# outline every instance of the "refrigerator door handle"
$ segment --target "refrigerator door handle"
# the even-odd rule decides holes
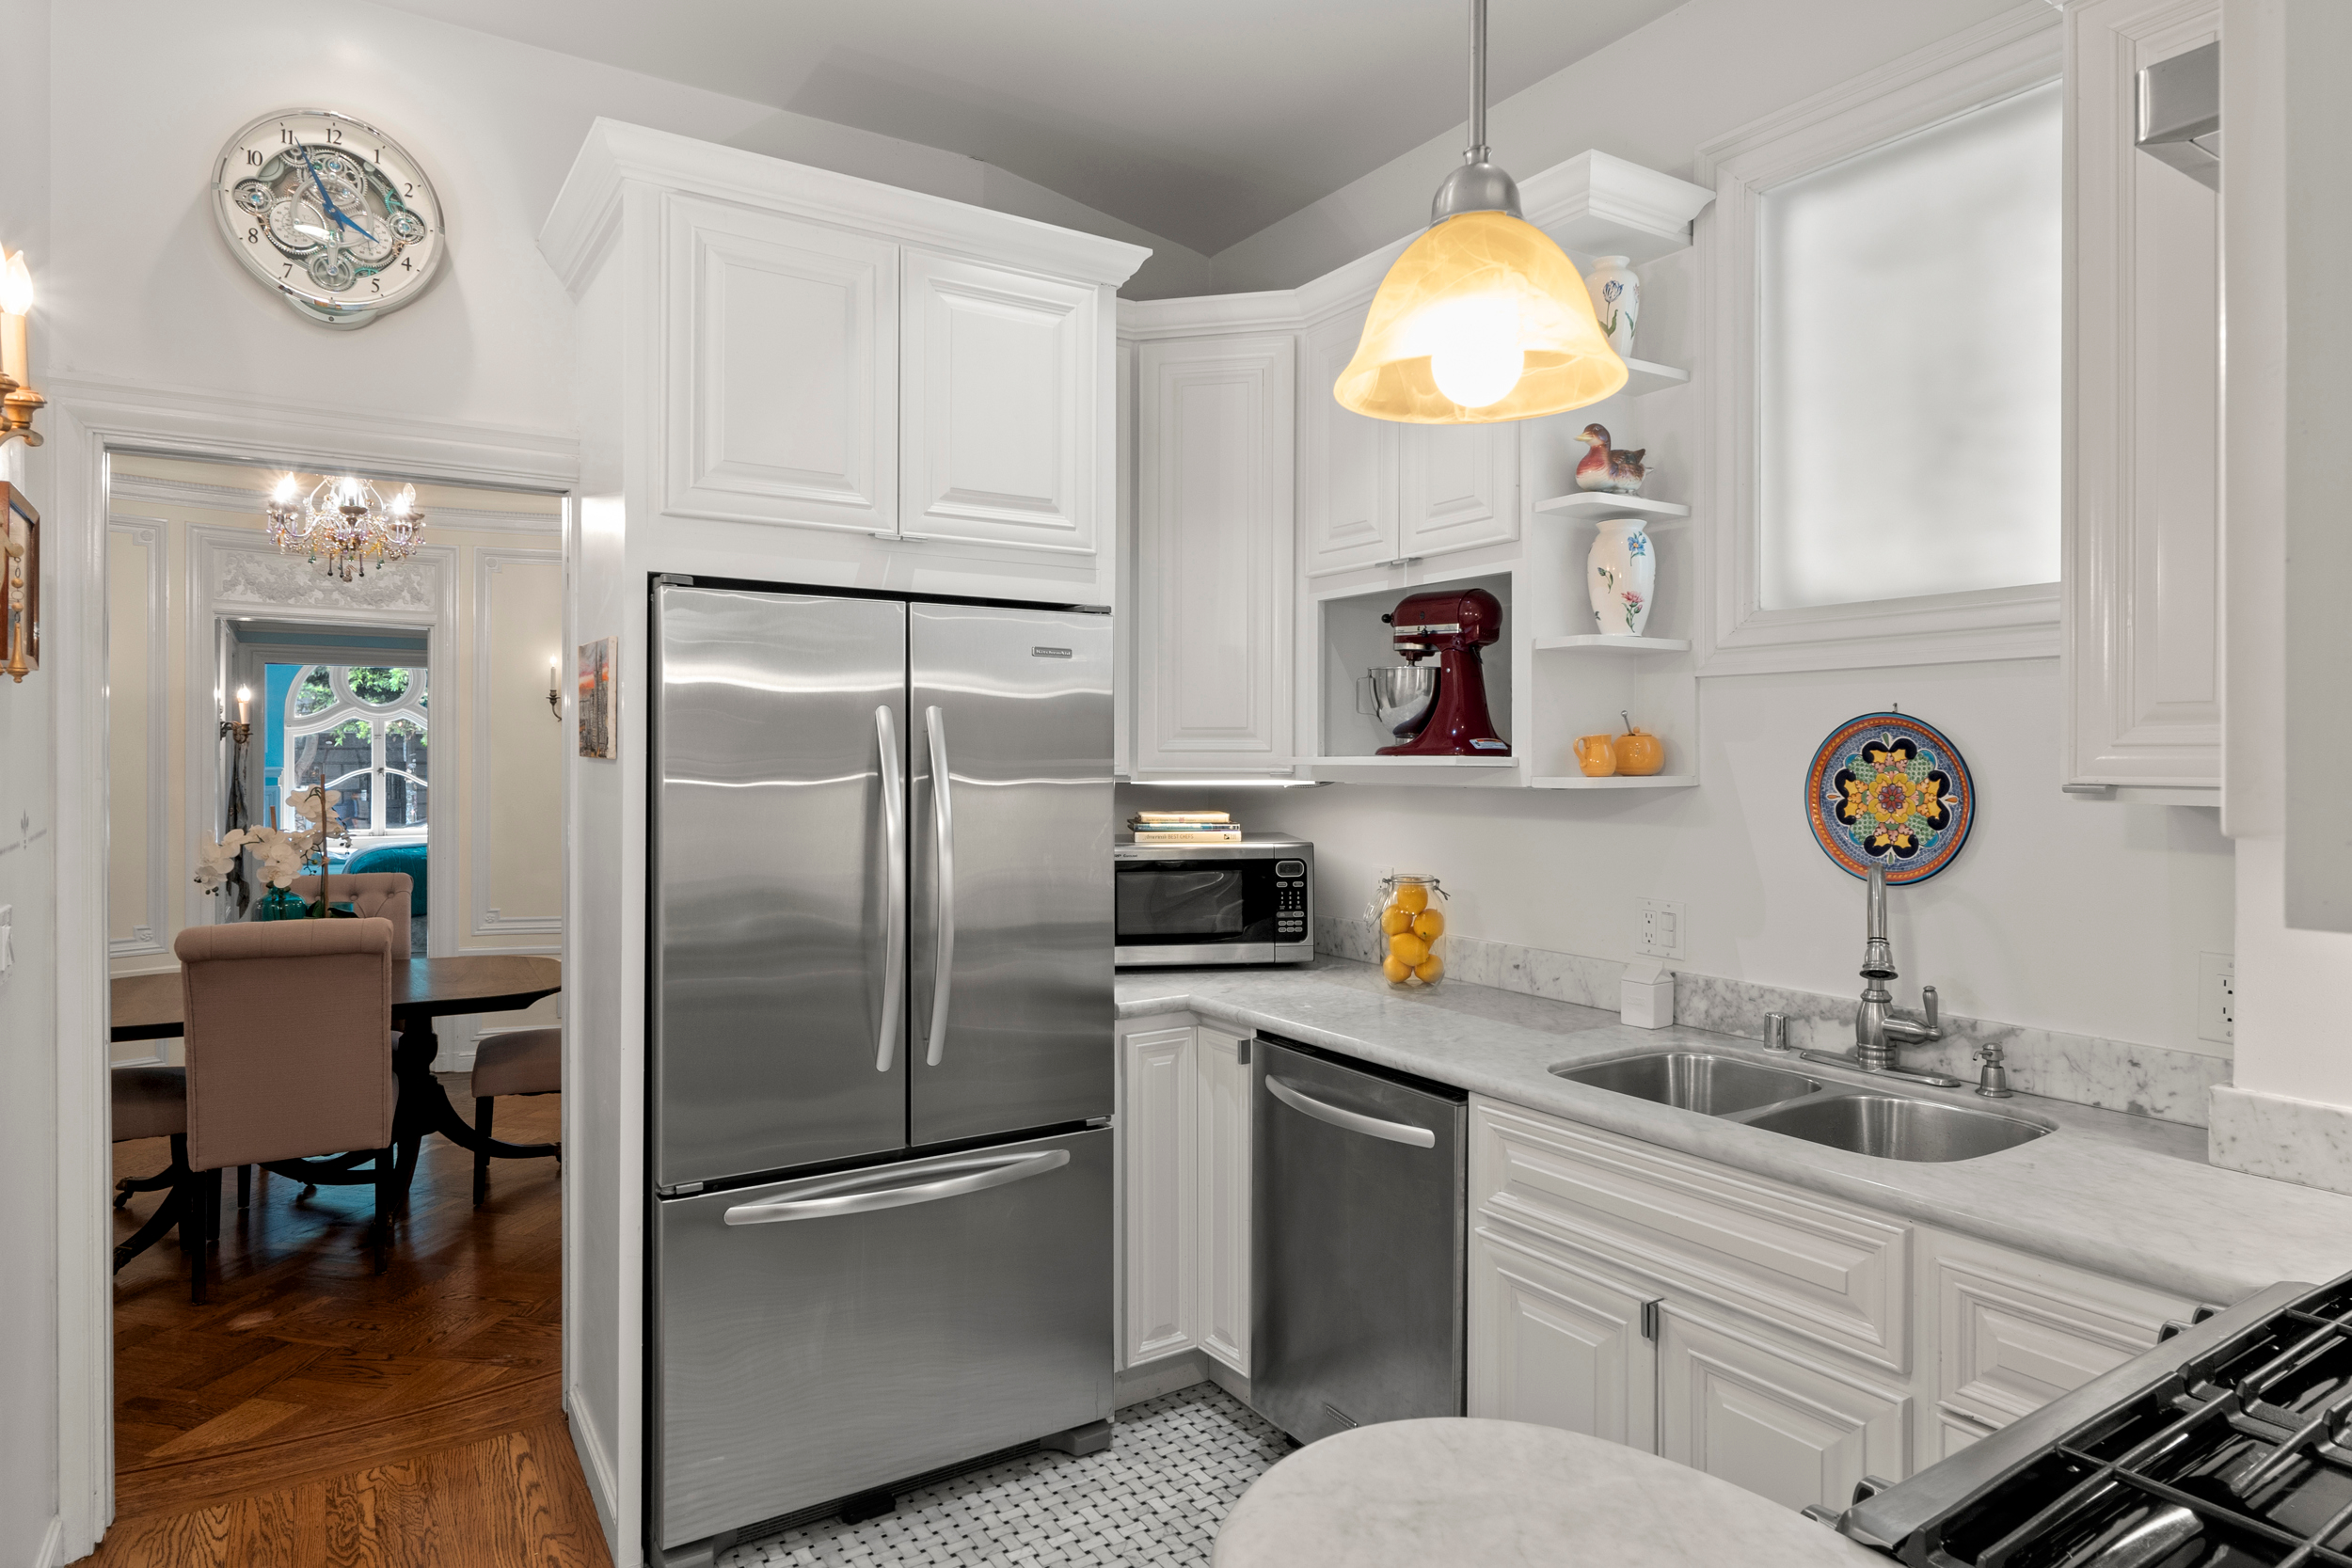
[[[926,1065],[937,1068],[942,1062],[946,1035],[955,936],[955,900],[953,868],[953,826],[944,711],[935,705],[926,708],[932,784],[933,822],[936,845],[936,937],[935,974]]]
[[[1002,1186],[1057,1169],[1071,1162],[1069,1148],[1058,1148],[1009,1156],[929,1166],[929,1171],[952,1170],[955,1174],[905,1185],[729,1207],[723,1213],[723,1223],[731,1227],[861,1213],[935,1201]]]
[[[1423,1148],[1436,1147],[1436,1132],[1421,1127],[1385,1120],[1327,1103],[1307,1096],[1277,1077],[1266,1076],[1266,1087],[1274,1097],[1295,1111],[1336,1127],[1390,1141]]]
[[[906,969],[906,892],[907,860],[904,781],[892,710],[886,703],[875,708],[887,860],[883,1000],[876,1063],[876,1072],[888,1073],[893,1067],[900,1028]]]

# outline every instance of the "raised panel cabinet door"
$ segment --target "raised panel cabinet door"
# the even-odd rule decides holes
[[[1137,483],[1138,768],[1231,767],[1263,772],[1291,766],[1294,337],[1286,333],[1240,337],[1148,342],[1140,348]]]
[[[905,536],[984,542],[1072,553],[1091,553],[1096,549],[1095,354],[1100,303],[1095,289],[911,249],[904,252],[900,434],[901,531]]]
[[[1125,1101],[1120,1120],[1125,1197],[1125,1359],[1131,1366],[1197,1345],[1194,1290],[1199,1222],[1196,1124],[1199,1089],[1195,1030],[1184,1027],[1130,1033],[1121,1042]]]
[[[1355,413],[1339,405],[1331,389],[1356,350],[1366,310],[1358,309],[1308,328],[1301,341],[1303,362],[1298,399],[1302,567],[1307,578],[1385,563],[1397,559],[1397,451],[1401,425]]]
[[[2067,7],[2067,144],[2074,214],[2069,228],[2066,341],[2073,457],[2065,502],[2064,639],[2068,726],[2067,783],[2218,789],[2221,765],[2221,347],[2218,193],[2135,148],[2137,71],[2217,39],[2220,7],[2170,0],[2090,0]]]
[[[1558,1427],[1655,1452],[1656,1446],[1656,1348],[1644,1333],[1645,1297],[1565,1265],[1530,1239],[1510,1235],[1492,1224],[1481,1223],[1470,1242],[1468,1294],[1469,1416]]]
[[[1398,431],[1398,554],[1410,559],[1518,539],[1518,429],[1514,423],[1449,426],[1408,425]]]
[[[1198,1300],[1194,1318],[1202,1348],[1246,1376],[1249,1373],[1250,1236],[1252,1159],[1249,1037],[1204,1026],[1197,1029],[1199,1083],[1197,1112],[1199,1234],[1195,1280]]]
[[[1872,1386],[1812,1359],[1763,1344],[1700,1319],[1670,1297],[1659,1316],[1659,1453],[1797,1510],[1812,1504],[1841,1510],[1851,1504],[1855,1483],[1867,1474],[1899,1481],[1910,1473],[1909,1446],[1913,1401],[1902,1391]]]
[[[663,510],[685,516],[883,532],[898,529],[898,256],[893,242],[724,204],[672,196],[665,216],[665,261],[673,280],[667,321]]]

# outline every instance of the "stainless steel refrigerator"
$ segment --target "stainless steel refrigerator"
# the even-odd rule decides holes
[[[652,591],[648,1231],[648,1544],[655,1560],[693,1561],[754,1526],[1107,1418],[1112,1409],[1112,641],[1108,615],[1085,610],[656,578]]]

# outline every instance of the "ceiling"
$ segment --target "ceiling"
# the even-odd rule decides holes
[[[506,38],[977,158],[1202,253],[1213,254],[1465,120],[1468,0],[388,0],[396,8]],[[1674,8],[1680,0],[1492,0],[1490,99],[1510,96]]]

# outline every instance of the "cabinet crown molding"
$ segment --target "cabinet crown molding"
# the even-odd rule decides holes
[[[896,238],[1036,270],[1064,278],[1114,288],[1125,282],[1152,253],[1145,247],[868,180],[602,117],[595,120],[540,233],[540,247],[568,289],[577,293],[614,241],[623,197],[633,182],[862,230],[885,230]]]

